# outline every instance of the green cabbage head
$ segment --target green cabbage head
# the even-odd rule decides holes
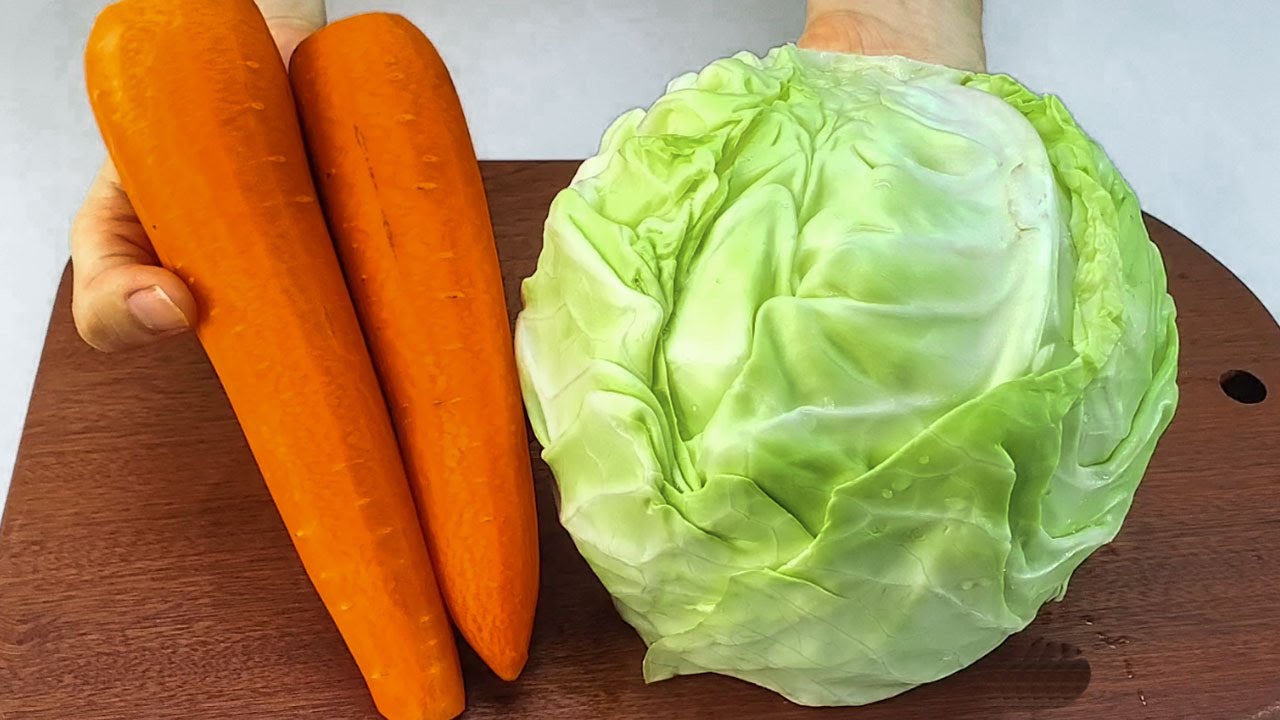
[[[1156,443],[1176,407],[1177,334],[1161,258],[1147,236],[1132,189],[1056,98],[1034,94],[1009,77],[970,73],[902,59],[816,53],[785,45],[762,58],[742,53],[675,80],[652,108],[622,115],[551,207],[537,272],[524,283],[516,347],[527,409],[561,493],[560,519],[628,622],[646,641],[645,679],[709,672],[735,676],[810,705],[862,704],[882,699],[964,668],[1027,625],[1045,602],[1062,597],[1073,569],[1118,532]]]

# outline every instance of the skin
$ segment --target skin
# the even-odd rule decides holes
[[[179,277],[158,265],[150,242],[109,159],[100,169],[71,227],[71,250],[74,279],[73,313],[78,331],[88,344],[106,353],[141,346],[190,330],[199,313],[191,293]],[[969,70],[985,70],[985,52],[981,30],[982,0],[810,0],[807,7],[806,27],[797,44],[808,49],[869,55],[898,55]],[[324,0],[257,0],[286,63],[299,43],[326,22]]]
[[[967,70],[985,71],[986,61],[981,26],[982,0],[810,0],[807,7],[806,27],[797,45],[808,49],[875,55],[897,55]]]

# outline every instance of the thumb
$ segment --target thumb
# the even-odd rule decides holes
[[[158,265],[146,235],[118,181],[114,168],[108,160],[96,179],[72,226],[71,249],[74,281],[72,307],[77,329],[88,344],[105,352],[144,345],[190,328],[197,315],[195,301],[188,287],[178,276]]]

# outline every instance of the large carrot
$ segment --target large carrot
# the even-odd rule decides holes
[[[455,717],[463,708],[461,677],[453,637],[435,581],[390,419],[314,190],[285,70],[263,18],[252,0],[124,0],[105,9],[94,26],[86,52],[87,85],[98,124],[128,193],[161,261],[191,284],[201,312],[196,331],[222,382],[269,489],[307,571],[365,677],[379,711],[393,719]]]
[[[501,677],[514,680],[526,662],[538,587],[537,531],[528,449],[501,276],[481,177],[464,116],[447,69],[429,40],[402,16],[369,13],[337,22],[305,40],[294,55],[290,72],[311,160],[348,282],[390,404],[444,598],[456,626],[479,655]]]

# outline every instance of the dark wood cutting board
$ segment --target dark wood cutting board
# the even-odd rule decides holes
[[[641,680],[642,643],[623,622],[555,519],[548,468],[535,461],[542,535],[543,587],[531,662],[518,683],[498,682],[464,649],[470,718],[795,718],[871,720],[961,718],[1280,720],[1280,396],[1249,404],[1232,399],[1221,385],[1224,372],[1243,369],[1226,387],[1245,401],[1259,399],[1252,377],[1280,386],[1280,330],[1253,296],[1223,267],[1167,226],[1149,219],[1148,226],[1165,255],[1182,331],[1181,407],[1160,448],[1121,535],[1080,567],[1064,602],[1047,605],[1036,622],[979,663],[943,681],[866,708],[815,710],[796,706],[765,690],[719,676],[686,677],[647,686]],[[216,378],[198,344],[189,337],[138,352],[106,357],[86,348],[75,335],[64,277],[46,343],[0,534],[0,719],[376,718],[361,678],[302,570]],[[534,270],[546,207],[575,170],[573,163],[489,163],[484,167],[513,315],[518,303],[518,282]]]

